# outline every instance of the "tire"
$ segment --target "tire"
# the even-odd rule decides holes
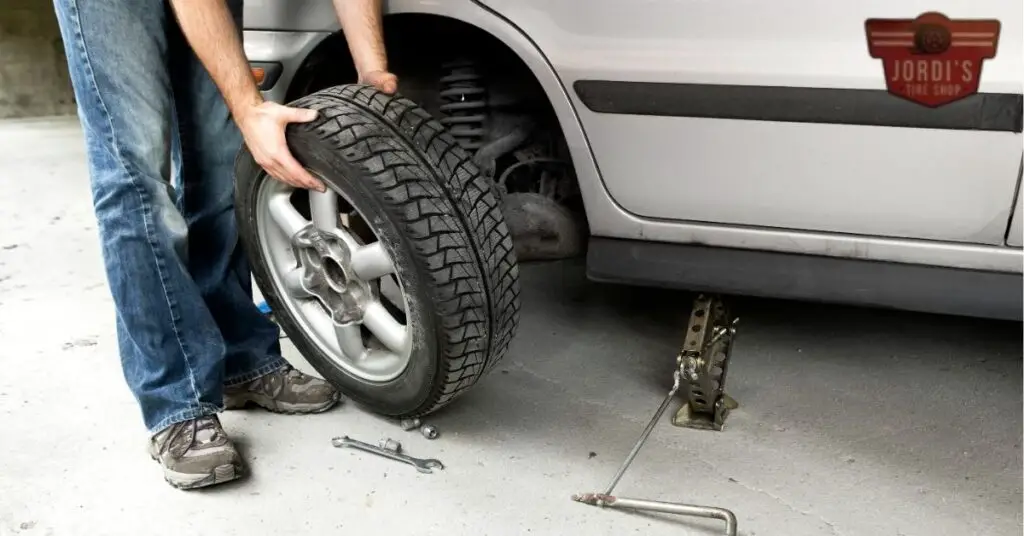
[[[482,177],[466,151],[422,108],[402,96],[390,96],[364,85],[342,85],[319,91],[289,104],[318,111],[318,118],[310,123],[289,125],[286,136],[293,155],[356,211],[389,256],[403,297],[406,332],[411,338],[408,362],[397,376],[379,381],[345,368],[344,353],[332,353],[326,336],[319,338],[305,312],[313,309],[290,298],[269,247],[277,235],[260,232],[274,220],[261,193],[281,185],[262,170],[244,146],[236,162],[236,212],[240,235],[257,284],[269,303],[280,326],[311,365],[347,397],[378,413],[395,417],[419,417],[435,411],[453,401],[475,384],[504,357],[518,329],[520,302],[519,270],[511,237],[489,181]],[[299,189],[292,196],[294,209],[303,213],[302,196],[309,205],[314,194]],[[376,287],[383,297],[383,286]]]

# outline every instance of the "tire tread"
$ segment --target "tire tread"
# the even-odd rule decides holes
[[[507,353],[518,329],[521,304],[518,265],[509,231],[492,188],[473,163],[471,157],[433,117],[406,97],[386,95],[368,86],[345,85],[329,88],[302,98],[291,105],[318,110],[320,116],[307,126],[351,164],[361,167],[376,184],[394,215],[423,259],[434,290],[433,301],[447,338],[440,342],[445,366],[443,381],[419,409],[409,415],[425,415],[447,405],[489,372]]]

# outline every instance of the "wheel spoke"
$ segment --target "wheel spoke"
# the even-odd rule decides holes
[[[286,273],[283,278],[284,287],[289,296],[298,299],[311,298],[312,296],[305,288],[302,284],[304,269],[300,268],[297,268]]]
[[[349,360],[353,362],[357,362],[363,359],[366,353],[366,349],[362,339],[362,333],[360,327],[355,324],[341,327],[335,326],[335,332],[339,347],[343,355]]]
[[[310,190],[310,208],[313,225],[318,229],[341,240],[349,249],[358,247],[358,242],[351,236],[351,231],[344,226],[339,224],[339,220],[344,216],[339,213],[339,195],[331,190],[321,193]]]
[[[368,305],[364,312],[363,323],[386,347],[397,354],[401,355],[405,352],[408,341],[408,333],[407,328],[396,320],[380,302],[375,301]]]
[[[274,193],[269,202],[268,206],[272,219],[289,239],[309,224],[309,223],[294,207],[291,203],[289,191]]]
[[[390,258],[380,242],[377,242],[367,246],[361,246],[354,250],[352,254],[351,263],[352,268],[358,277],[365,281],[369,281],[377,279],[385,275],[392,273],[394,269]]]
[[[323,231],[334,231],[338,226],[338,195],[333,191],[329,189],[322,193],[314,191],[310,191],[310,208],[314,225],[319,229]]]

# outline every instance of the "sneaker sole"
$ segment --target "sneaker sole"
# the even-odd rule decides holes
[[[201,475],[179,473],[168,469],[164,469],[164,478],[172,487],[184,490],[201,488],[221,484],[238,479],[244,475],[244,470],[240,467],[233,464],[226,464],[215,467],[209,474]]]

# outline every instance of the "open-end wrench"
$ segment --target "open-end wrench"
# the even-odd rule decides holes
[[[444,469],[443,464],[439,460],[433,459],[419,459],[391,450],[363,442],[344,436],[332,438],[332,444],[338,448],[353,448],[382,456],[397,461],[407,463],[415,467],[419,472],[426,473],[432,473],[433,468]]]

